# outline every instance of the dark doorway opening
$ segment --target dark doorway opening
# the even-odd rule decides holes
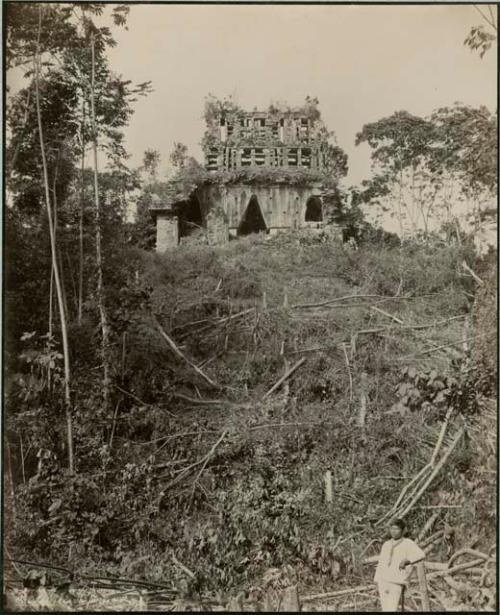
[[[305,219],[306,222],[321,222],[323,218],[322,213],[322,204],[320,198],[316,196],[311,196],[308,200],[306,204],[306,208]]]
[[[203,220],[200,205],[196,196],[192,196],[189,200],[184,203],[181,207],[179,219],[179,236],[182,238],[190,235],[196,231],[203,228]]]
[[[257,198],[254,194],[250,200],[240,223],[238,229],[237,233],[240,237],[254,233],[267,232],[267,227]]]

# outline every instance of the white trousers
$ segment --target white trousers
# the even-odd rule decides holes
[[[385,581],[378,581],[378,588],[381,605],[381,610],[384,612],[397,612],[404,586],[402,585]]]

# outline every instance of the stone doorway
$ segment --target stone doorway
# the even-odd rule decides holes
[[[311,196],[307,201],[306,205],[305,220],[307,222],[320,222],[323,220],[322,209],[322,203],[320,198],[316,196]]]
[[[203,218],[202,216],[200,204],[197,197],[193,195],[190,199],[183,204],[180,209],[179,232],[179,238],[186,237],[199,230],[204,228]]]
[[[255,233],[266,232],[268,231],[257,197],[253,195],[250,200],[239,225],[237,232],[238,236],[244,236]]]

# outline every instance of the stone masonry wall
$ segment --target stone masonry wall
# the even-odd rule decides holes
[[[163,252],[168,249],[177,246],[179,241],[178,222],[178,217],[170,213],[165,213],[159,212],[156,216],[156,252]]]
[[[235,235],[252,195],[257,198],[267,227],[271,232],[282,229],[305,228],[319,225],[305,221],[306,204],[309,197],[318,195],[322,192],[319,187],[300,187],[278,184],[266,186],[238,184],[227,186],[205,186],[197,190],[197,195],[203,216],[207,221],[207,229],[210,225],[208,218],[209,212],[213,212],[210,217],[213,221],[216,217],[215,212],[223,213],[227,221],[227,228],[231,234]]]

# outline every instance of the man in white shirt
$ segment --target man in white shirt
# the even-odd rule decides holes
[[[396,612],[405,587],[413,569],[413,564],[422,561],[425,557],[425,552],[412,540],[403,536],[405,525],[401,519],[395,519],[391,524],[390,529],[391,539],[384,543],[381,550],[374,580],[378,585],[382,611],[387,612]]]

